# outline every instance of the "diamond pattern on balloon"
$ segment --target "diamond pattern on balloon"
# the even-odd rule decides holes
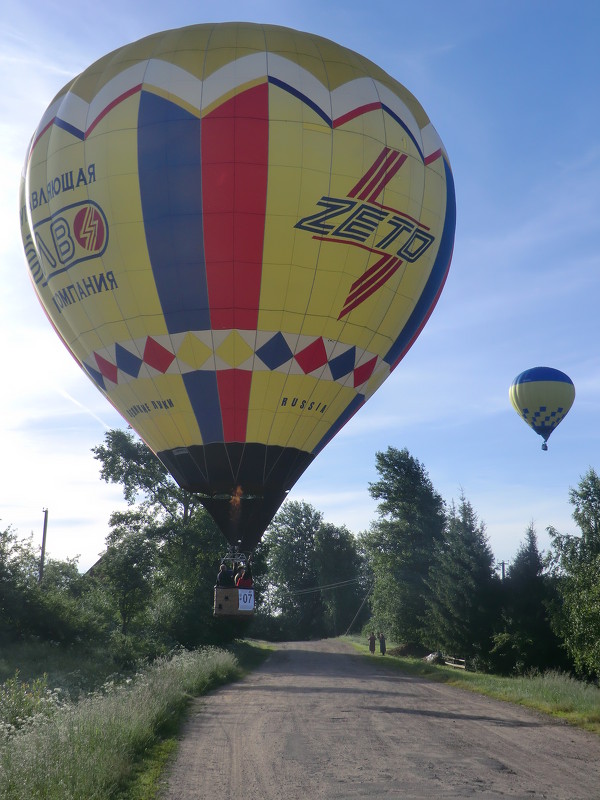
[[[118,373],[117,366],[113,364],[98,354],[94,352],[95,359],[101,374],[115,384],[118,382],[117,373]]]
[[[234,329],[216,350],[216,354],[228,364],[233,367],[237,367],[252,356],[254,351],[244,340],[240,334]]]
[[[143,363],[141,358],[118,343],[115,346],[116,364],[118,368],[127,374],[137,379],[142,363]]]
[[[354,370],[354,387],[356,388],[366,382],[371,376],[375,368],[377,361],[377,355]]]
[[[175,358],[174,354],[161,345],[151,337],[147,337],[143,359],[145,363],[160,372],[165,373]]]
[[[106,390],[106,386],[103,378],[100,372],[84,362],[82,362],[85,369],[93,380],[97,383],[100,388],[104,391]]]
[[[278,332],[256,351],[256,354],[261,360],[270,370],[274,370],[281,366],[292,358],[293,354],[282,333]]]
[[[185,364],[196,369],[200,369],[208,360],[213,354],[213,350],[192,333],[188,332],[184,338],[182,343],[177,353],[178,359]]]
[[[322,337],[319,337],[311,344],[299,352],[295,354],[295,359],[305,374],[307,374],[323,366],[327,363],[327,355],[324,343]]]
[[[329,361],[329,365],[332,377],[334,380],[338,380],[347,375],[354,369],[356,356],[356,347],[354,346]]]

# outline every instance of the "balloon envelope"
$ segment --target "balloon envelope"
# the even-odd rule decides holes
[[[524,421],[538,434],[544,439],[543,449],[548,449],[544,446],[550,435],[566,415],[574,402],[575,394],[575,388],[571,379],[564,373],[556,369],[547,367],[537,367],[524,371],[515,378],[509,390],[509,395],[512,405]]]
[[[291,487],[323,447],[385,380],[414,342],[437,302],[450,265],[455,229],[454,184],[445,148],[418,101],[400,84],[362,56],[322,38],[275,26],[226,23],[195,26],[156,34],[107,55],[65,86],[47,109],[29,146],[21,189],[21,229],[32,282],[50,321],[79,364],[185,489],[199,493],[231,544],[253,548]]]

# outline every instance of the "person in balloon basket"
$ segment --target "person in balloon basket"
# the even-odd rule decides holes
[[[216,580],[216,586],[224,588],[233,588],[235,584],[233,571],[224,563],[221,563],[219,570]]]
[[[383,633],[379,633],[378,636],[380,653],[383,657],[386,653],[386,639]]]
[[[372,631],[368,639],[369,647],[371,654],[375,654],[375,646],[376,640],[375,633],[373,632]]]
[[[236,577],[236,588],[253,588],[253,579],[251,569],[249,565],[245,566],[247,567],[241,569]]]

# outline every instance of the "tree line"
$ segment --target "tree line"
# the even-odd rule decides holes
[[[111,430],[93,451],[103,480],[121,485],[129,509],[111,514],[105,549],[97,563],[83,575],[74,560],[47,560],[39,581],[39,556],[31,538],[23,541],[10,526],[0,531],[0,644],[16,639],[38,638],[66,646],[99,646],[111,652],[119,664],[130,665],[180,646],[220,643],[245,635],[274,639],[315,638],[373,629],[381,630],[407,654],[439,651],[465,660],[475,669],[522,675],[532,670],[561,669],[595,681],[600,675],[600,478],[591,467],[569,496],[579,534],[572,537],[550,528],[551,550],[541,554],[533,522],[528,526],[518,552],[503,577],[498,575],[483,522],[462,492],[457,502],[446,503],[435,489],[423,464],[407,451],[391,447],[375,455],[378,478],[368,489],[378,502],[377,517],[367,530],[357,534],[326,522],[322,513],[307,503],[287,502],[275,517],[252,557],[258,610],[251,620],[227,620],[212,617],[213,584],[226,543],[197,496],[179,488],[147,447],[128,430]]]

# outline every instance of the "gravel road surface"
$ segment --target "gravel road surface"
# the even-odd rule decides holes
[[[380,654],[366,658],[338,639],[317,642],[283,643],[258,670],[239,683],[229,685],[195,701],[181,736],[179,752],[169,771],[161,800],[320,800],[353,800],[359,798],[443,799],[548,798],[552,800],[598,800],[600,796],[600,738],[530,711],[455,688],[385,670]]]

